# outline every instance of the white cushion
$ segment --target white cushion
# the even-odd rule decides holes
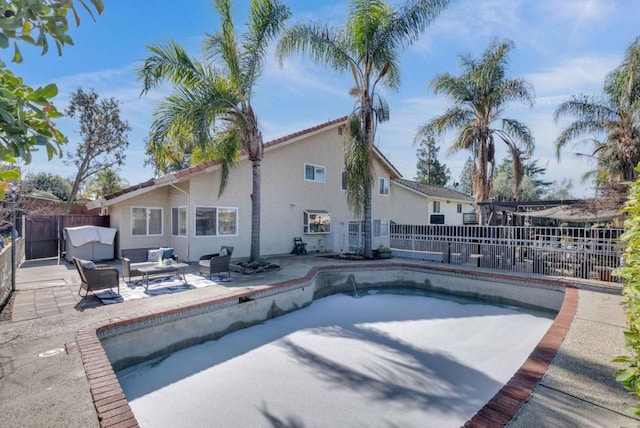
[[[83,269],[85,269],[92,270],[97,268],[94,262],[93,261],[85,260],[80,260],[80,264]]]
[[[199,265],[205,267],[209,267],[210,265],[210,260],[201,260],[200,262],[199,260]]]
[[[224,248],[220,251],[219,256],[224,256],[228,255],[228,252],[226,248]]]
[[[164,249],[156,249],[154,250],[148,250],[148,254],[147,259],[148,262],[157,262],[159,257],[163,257],[162,256],[164,252]]]

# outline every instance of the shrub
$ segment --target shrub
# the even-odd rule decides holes
[[[640,178],[630,185],[627,201],[623,209],[627,216],[624,223],[625,231],[621,238],[625,245],[624,256],[624,263],[613,272],[624,280],[623,294],[625,297],[624,306],[627,317],[628,329],[624,331],[626,348],[630,351],[630,355],[617,357],[612,361],[629,365],[627,367],[616,372],[615,378],[637,398],[640,397]],[[640,403],[630,410],[636,415],[640,417]]]

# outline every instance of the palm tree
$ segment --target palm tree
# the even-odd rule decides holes
[[[277,51],[280,60],[293,53],[309,53],[315,62],[324,64],[339,72],[352,72],[355,86],[350,92],[357,100],[347,123],[348,137],[345,149],[345,178],[347,186],[347,200],[357,217],[364,215],[364,252],[366,257],[372,257],[372,187],[373,183],[372,154],[377,123],[386,121],[389,117],[388,106],[375,90],[379,82],[397,91],[400,81],[399,51],[417,39],[427,26],[448,4],[448,0],[408,0],[403,6],[391,7],[383,0],[350,0],[348,20],[342,28],[332,28],[325,24],[299,23],[288,28],[279,40]]]
[[[597,169],[586,177],[597,177],[597,185],[620,183],[624,181],[634,181],[637,177],[636,166],[640,160],[640,36],[629,47],[623,62],[606,77],[603,94],[599,96],[581,94],[572,96],[570,100],[563,102],[554,112],[555,122],[566,116],[577,118],[565,128],[555,142],[557,159],[560,159],[561,151],[571,142],[579,138],[593,136],[603,136],[603,138],[584,138],[579,143],[592,145],[593,149],[590,156],[597,159]]]
[[[125,188],[129,183],[119,175],[115,169],[107,168],[98,173],[92,181],[89,186],[96,195],[98,197],[105,196],[119,191]]]
[[[260,169],[263,156],[263,139],[251,101],[255,84],[263,69],[268,45],[283,27],[290,14],[289,9],[277,0],[253,0],[250,7],[247,31],[240,39],[236,37],[232,20],[229,0],[215,0],[214,9],[221,15],[221,30],[215,34],[207,34],[203,50],[208,62],[203,63],[189,57],[183,48],[172,42],[165,45],[154,45],[148,48],[153,53],[138,70],[139,77],[144,83],[143,94],[167,80],[175,85],[174,93],[166,98],[154,112],[150,138],[156,144],[188,144],[192,138],[205,154],[221,161],[221,178],[218,196],[223,192],[228,180],[229,169],[237,160],[241,149],[252,163],[252,221],[250,261],[258,260],[260,255]]]
[[[458,78],[447,73],[435,77],[430,84],[435,94],[443,93],[455,103],[442,115],[433,119],[419,130],[416,139],[433,132],[438,136],[455,129],[457,134],[449,150],[450,154],[463,150],[470,150],[473,161],[473,167],[471,175],[475,203],[488,200],[493,196],[493,175],[495,167],[495,138],[501,139],[506,145],[512,162],[514,182],[514,193],[517,194],[523,175],[521,155],[533,153],[534,139],[526,125],[514,119],[502,118],[501,115],[506,104],[512,101],[521,101],[533,106],[533,87],[525,79],[510,79],[506,77],[507,56],[514,46],[513,42],[495,40],[483,53],[478,60],[468,55],[460,56],[463,72]],[[479,222],[484,223],[483,213],[477,204]],[[500,129],[493,125],[500,120]]]

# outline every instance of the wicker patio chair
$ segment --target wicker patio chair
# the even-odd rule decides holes
[[[117,288],[117,292],[119,295],[119,271],[114,268],[98,267],[94,268],[86,267],[91,265],[86,261],[74,257],[73,260],[80,277],[81,283],[78,294],[81,295],[81,291],[83,288],[86,292],[83,298],[87,297],[89,291],[94,292],[96,290]]]
[[[222,246],[220,252],[220,253],[204,255],[199,258],[199,270],[201,274],[205,274],[210,279],[213,274],[226,272],[229,277],[231,276],[229,267],[232,253],[233,251],[233,247],[226,246]]]

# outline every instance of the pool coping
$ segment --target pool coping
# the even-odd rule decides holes
[[[239,292],[230,296],[206,299],[201,302],[179,305],[160,311],[149,312],[133,316],[113,318],[86,326],[77,332],[75,343],[66,345],[70,347],[77,346],[81,356],[100,427],[119,428],[139,426],[126,398],[100,340],[100,333],[108,329],[112,329],[162,316],[170,316],[188,310],[195,310],[206,306],[236,302],[243,299],[258,298],[310,283],[319,272],[352,269],[392,268],[399,269],[404,268],[453,274],[492,280],[525,282],[539,285],[556,286],[564,289],[565,294],[562,305],[550,327],[525,361],[512,377],[472,418],[465,423],[463,427],[503,427],[513,418],[519,409],[529,398],[549,367],[573,321],[578,305],[578,290],[572,283],[552,278],[538,277],[527,277],[491,272],[400,262],[354,264],[352,265],[329,265],[312,267],[303,277],[268,285],[264,289]]]

